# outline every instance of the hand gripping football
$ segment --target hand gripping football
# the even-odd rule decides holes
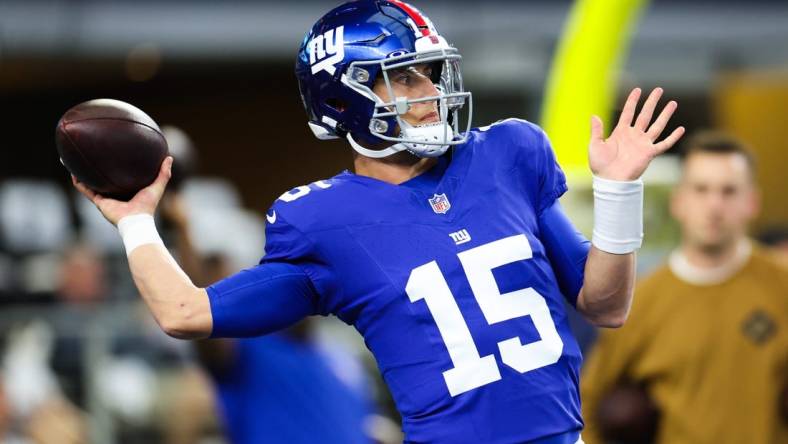
[[[61,162],[78,180],[101,195],[121,200],[129,200],[140,190],[153,182],[157,177],[161,164],[168,154],[167,143],[155,121],[139,109],[125,102],[109,99],[96,99],[79,104],[68,110],[58,122],[56,130],[56,143]]]

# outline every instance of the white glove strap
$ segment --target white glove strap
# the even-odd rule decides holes
[[[614,254],[625,254],[633,252],[641,247],[643,235],[643,183],[640,179],[633,181],[617,181],[604,179],[594,176],[593,181],[594,207],[594,223],[592,243],[597,249]]]
[[[157,231],[153,217],[149,214],[135,214],[121,218],[117,225],[124,244],[127,256],[130,256],[133,250],[140,246],[148,244],[155,244],[164,245]]]

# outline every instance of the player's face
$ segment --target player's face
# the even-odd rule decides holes
[[[415,99],[438,95],[437,89],[432,80],[433,72],[432,66],[428,64],[420,64],[392,71],[388,74],[394,96]],[[400,117],[413,126],[418,126],[440,121],[437,103],[433,101],[412,104],[407,112]],[[386,102],[392,101],[385,82],[381,76],[373,88],[373,92]]]
[[[673,215],[681,225],[684,242],[697,248],[710,252],[720,251],[730,246],[746,234],[747,224],[757,215],[757,194],[750,169],[745,158],[738,154],[722,154],[701,152],[692,154],[685,161],[682,179],[673,197],[672,208]]]

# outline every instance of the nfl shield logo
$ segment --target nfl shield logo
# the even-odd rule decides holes
[[[431,206],[434,212],[438,214],[444,214],[450,209],[451,205],[445,193],[440,194],[435,194],[432,198],[428,199]]]

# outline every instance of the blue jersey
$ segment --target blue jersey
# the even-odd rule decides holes
[[[541,238],[538,216],[566,191],[566,183],[546,136],[538,127],[522,120],[512,119],[471,131],[467,143],[454,149],[431,170],[399,186],[348,172],[285,193],[269,210],[264,263],[286,263],[298,266],[314,286],[313,313],[334,314],[358,330],[372,352],[402,416],[405,440],[415,442],[474,442],[497,443],[522,442],[582,429],[577,378],[582,355],[569,329],[562,292]],[[572,303],[576,294],[565,295]]]
[[[279,443],[300,444],[319,442],[326,444],[365,444],[371,442],[363,433],[363,421],[371,412],[366,399],[339,379],[329,366],[328,359],[312,344],[294,340],[283,334],[273,334],[263,337],[239,340],[233,344],[233,359],[229,366],[214,376],[220,408],[228,434],[233,444]]]

